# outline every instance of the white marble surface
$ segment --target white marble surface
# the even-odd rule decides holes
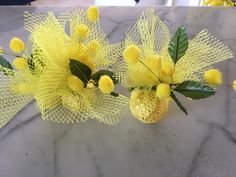
[[[95,121],[91,121],[81,124],[57,124],[42,120],[33,102],[24,109],[6,126],[0,130],[0,177],[236,177],[236,95],[230,87],[222,86],[216,96],[206,100],[198,101],[183,101],[191,115],[187,117],[172,103],[169,112],[164,120],[157,124],[151,125],[146,125],[134,119],[128,111],[119,124],[115,126],[108,126]],[[224,42],[229,45],[236,55],[236,11],[232,8],[213,8],[157,7],[157,12],[168,26],[172,32],[180,25],[185,25],[191,37],[202,29],[207,28]],[[32,12],[44,12],[51,10],[57,13],[61,11],[77,8],[63,8],[43,7],[37,8],[27,7],[0,7],[0,45],[7,47],[9,39],[15,35],[26,39],[28,35],[23,29],[23,21],[22,14],[24,10]],[[127,29],[138,17],[144,8],[110,8],[106,7],[101,10],[103,27],[111,42],[117,42],[122,40]],[[236,78],[236,60],[230,60],[217,66],[222,70],[226,82],[230,82]]]

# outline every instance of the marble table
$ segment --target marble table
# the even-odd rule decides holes
[[[191,115],[186,116],[177,108],[175,104],[171,104],[170,109],[165,119],[157,124],[147,125],[137,121],[128,111],[117,126],[108,126],[93,120],[80,124],[59,124],[42,120],[34,103],[31,103],[17,114],[15,118],[0,130],[0,177],[236,177],[236,95],[230,87],[222,86],[214,97],[200,101],[183,101]],[[179,25],[185,25],[191,38],[202,29],[208,29],[225,43],[236,53],[236,12],[234,8],[200,8],[178,7],[156,7],[157,12],[170,29],[172,34]],[[77,9],[75,7],[0,7],[0,43],[1,47],[7,47],[9,39],[14,36],[19,36],[26,40],[28,35],[24,30],[22,13],[26,10],[30,12],[46,12],[50,10],[56,13],[67,10]],[[101,8],[101,21],[105,31],[111,42],[117,42],[122,40],[128,27],[133,24],[145,7],[111,7]],[[216,66],[223,71],[225,83],[236,79],[236,63],[233,59]]]

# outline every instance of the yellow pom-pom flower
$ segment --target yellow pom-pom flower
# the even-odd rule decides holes
[[[89,52],[96,53],[100,48],[101,47],[99,41],[98,41],[94,39],[94,40],[89,41],[87,45],[87,48]]]
[[[9,48],[14,52],[16,53],[20,53],[24,51],[25,50],[25,46],[24,42],[19,38],[15,37],[11,39],[9,44]]]
[[[124,50],[123,54],[124,60],[125,60],[127,64],[133,64],[138,62],[141,54],[141,50],[136,46],[134,45],[130,45]]]
[[[88,20],[92,21],[90,22],[94,22],[98,20],[99,20],[99,11],[97,6],[92,6],[88,8],[87,11],[87,16]]]
[[[70,76],[69,78],[68,76],[68,85],[70,89],[76,92],[77,92],[83,89],[84,85],[83,83],[78,77],[74,76]]]
[[[68,57],[74,59],[76,59],[77,58],[79,54],[84,53],[86,51],[86,47],[85,45],[81,43],[73,42],[74,43],[70,43],[68,46],[67,53],[68,51]]]
[[[98,86],[101,92],[105,94],[109,94],[114,91],[114,85],[113,81],[109,76],[105,75],[103,76],[101,76],[100,80],[99,78]]]
[[[24,58],[16,58],[13,62],[14,67],[19,70],[22,70],[27,68],[28,64],[26,59]]]
[[[174,67],[173,63],[165,63],[161,65],[163,66],[162,67],[161,70],[164,75],[169,77],[173,75],[174,71]]]
[[[149,56],[147,59],[147,67],[153,71],[155,73],[157,73],[161,68],[161,63],[162,65],[161,61],[161,57],[157,55],[151,55],[153,56]]]
[[[162,100],[166,99],[170,97],[170,85],[165,83],[162,83],[158,85],[156,89],[156,96],[161,100]]]
[[[220,71],[216,69],[211,69],[207,71],[204,73],[204,80],[208,83],[212,85],[218,85],[222,84],[222,75]]]
[[[82,39],[86,38],[89,34],[89,27],[87,25],[83,24],[79,24],[76,29],[76,33],[79,38]]]
[[[236,90],[236,80],[234,80],[233,83],[233,88],[235,92]]]

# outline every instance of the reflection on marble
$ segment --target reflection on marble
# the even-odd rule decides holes
[[[230,87],[222,86],[217,94],[209,99],[200,101],[183,101],[190,114],[187,118],[174,104],[172,104],[166,118],[158,124],[150,125],[143,124],[134,119],[128,111],[119,124],[115,126],[108,126],[95,121],[79,124],[58,124],[41,120],[34,101],[18,113],[15,118],[0,130],[0,177],[128,177],[235,177],[236,171],[235,165],[236,161],[236,95]],[[236,53],[236,14],[234,8],[213,8],[157,7],[157,12],[173,33],[178,26],[183,25],[187,27],[189,35],[193,37],[202,29],[208,29],[225,43]],[[0,43],[3,47],[7,47],[9,39],[14,36],[19,36],[26,40],[28,33],[23,30],[23,23],[22,12],[26,10],[32,12],[45,12],[49,10],[58,13],[62,11],[76,9],[76,7],[70,8],[36,7],[0,7]],[[144,8],[129,8],[107,7],[101,9],[102,24],[111,42],[118,42],[122,40],[128,27],[134,23]],[[222,70],[226,82],[230,82],[236,78],[235,60],[230,60],[216,66]]]

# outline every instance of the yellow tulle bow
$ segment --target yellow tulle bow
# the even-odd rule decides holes
[[[111,45],[106,38],[105,34],[100,26],[97,7],[87,10],[83,9],[68,13],[61,14],[56,18],[52,12],[45,14],[33,14],[25,13],[25,29],[30,32],[29,40],[22,57],[26,59],[28,65],[25,70],[21,65],[23,60],[16,59],[15,64],[20,70],[13,71],[2,67],[0,69],[5,71],[0,73],[0,87],[1,91],[0,96],[0,108],[1,112],[0,123],[0,127],[4,125],[23,107],[34,98],[41,113],[43,119],[65,123],[84,122],[89,119],[94,119],[107,124],[114,124],[118,122],[121,117],[122,110],[127,106],[128,99],[121,95],[117,97],[107,94],[102,93],[95,84],[93,80],[89,81],[85,88],[75,84],[80,82],[80,79],[73,79],[69,66],[70,58],[78,61],[90,68],[92,74],[102,69],[111,70],[118,56],[116,45]],[[69,35],[66,31],[67,23],[69,27]],[[112,85],[109,91],[113,90]],[[74,80],[78,82],[72,83]]]

